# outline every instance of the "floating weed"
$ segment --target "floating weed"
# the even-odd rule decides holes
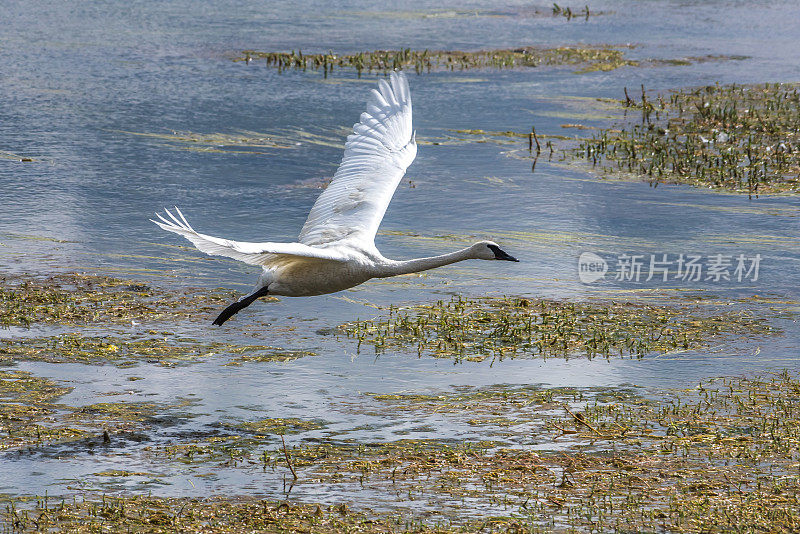
[[[540,418],[545,413],[566,403],[582,402],[589,399],[605,402],[616,401],[630,393],[625,389],[577,388],[546,388],[534,385],[496,385],[483,387],[467,386],[454,386],[451,391],[433,394],[420,394],[402,393],[382,394],[364,393],[382,405],[375,413],[413,413],[422,415],[437,414],[462,415],[468,417],[499,415],[521,422],[530,420],[535,411]]]
[[[237,365],[247,362],[277,362],[288,361],[316,354],[310,351],[290,350],[261,345],[241,345],[219,342],[203,342],[195,339],[178,337],[171,333],[151,330],[141,333],[133,333],[126,337],[114,336],[85,336],[79,333],[64,334],[50,337],[0,339],[0,364],[21,361],[41,361],[51,363],[77,363],[99,365],[110,363],[122,368],[131,367],[142,361],[170,366],[177,362],[191,362],[220,355],[233,358],[225,365]]]
[[[77,407],[54,402],[60,397],[70,392],[72,388],[63,387],[48,379],[35,376],[28,372],[13,370],[0,371],[0,451],[26,448],[31,452],[46,446],[90,439],[94,442],[108,442],[115,433],[134,431],[157,425],[166,424],[177,415],[185,419],[192,415],[180,410],[191,404],[189,400],[179,400],[170,404],[147,402],[106,402]]]
[[[86,432],[80,429],[52,424],[60,406],[53,403],[57,398],[71,391],[72,388],[63,387],[48,379],[37,377],[28,372],[13,370],[0,370],[0,451],[27,446],[56,442],[70,441],[85,437]]]
[[[152,402],[104,402],[84,406],[75,410],[71,417],[76,420],[86,420],[95,423],[105,424],[122,422],[123,423],[137,423],[144,422],[157,416],[159,412],[160,405]]]
[[[115,477],[124,478],[138,476],[152,476],[152,473],[142,472],[136,472],[132,471],[120,470],[109,469],[101,472],[92,473],[92,476],[103,477]]]
[[[70,412],[63,417],[64,422],[84,428],[91,429],[97,434],[102,434],[104,441],[109,442],[117,434],[145,430],[160,426],[169,426],[178,418],[185,420],[194,416],[183,409],[193,404],[192,400],[180,399],[171,403],[163,403],[140,401],[108,402],[95,403],[79,407],[65,407]]]
[[[225,291],[207,291],[199,290],[169,291],[110,277],[81,274],[62,274],[43,279],[27,276],[0,276],[0,326],[28,326],[35,323],[75,324],[98,323],[129,323],[133,320],[147,320],[152,321],[181,319],[186,320],[211,314],[230,300],[232,293]]]
[[[350,509],[346,503],[332,504],[304,504],[250,498],[228,499],[218,497],[202,499],[143,496],[125,497],[105,496],[101,498],[76,500],[37,498],[34,505],[23,500],[9,501],[2,513],[2,524],[13,532],[60,532],[91,533],[103,531],[136,532],[212,532],[224,534],[242,534],[254,532],[294,532],[317,533],[342,532],[387,532],[410,531],[423,533],[446,532],[461,532],[461,529],[451,530],[442,527],[429,528],[417,523],[410,523],[399,515],[385,513],[380,516]]]
[[[248,131],[243,131],[233,134],[214,133],[200,134],[202,133],[173,131],[164,134],[126,131],[119,129],[118,133],[150,138],[168,142],[180,145],[182,149],[203,151],[234,152],[236,147],[263,148],[280,149],[293,148],[290,145],[276,141],[275,135]]]
[[[4,235],[15,239],[24,240],[37,241],[41,241],[59,243],[77,243],[77,241],[73,241],[44,236],[35,235],[27,234],[20,234],[7,232],[1,235]]]
[[[165,460],[191,465],[214,463],[215,464],[223,463],[229,467],[235,467],[240,462],[250,458],[258,442],[255,438],[246,439],[234,434],[213,436],[202,440],[191,440],[171,445],[147,447],[143,449],[150,457],[163,462]]]
[[[268,418],[261,420],[236,424],[227,425],[228,427],[245,431],[258,435],[273,434],[285,434],[303,432],[319,429],[323,427],[323,423],[315,420],[307,420],[295,418]]]
[[[398,310],[390,307],[388,316],[344,324],[339,328],[347,337],[357,340],[359,345],[370,344],[378,353],[393,348],[415,347],[419,355],[429,354],[435,357],[472,361],[528,356],[541,357],[567,357],[581,353],[589,357],[631,356],[640,357],[653,352],[667,352],[694,349],[717,337],[736,334],[765,335],[773,332],[773,327],[745,312],[720,312],[715,316],[687,307],[613,302],[605,304],[566,302],[505,297],[501,299],[472,299],[459,296],[450,300]]]
[[[536,441],[541,441],[541,435],[547,432],[549,422],[558,421],[563,413],[563,406],[592,401],[602,403],[623,401],[636,394],[633,388],[549,388],[533,385],[497,385],[481,387],[456,386],[450,391],[433,394],[400,393],[386,394],[364,393],[376,402],[370,403],[359,399],[343,402],[347,412],[361,413],[376,417],[402,417],[418,419],[445,416],[449,421],[481,428],[482,436],[516,441],[522,436],[531,436]]]
[[[316,356],[316,353],[304,350],[296,350],[262,346],[237,346],[228,348],[226,351],[236,356],[224,365],[232,366],[250,362],[287,362],[309,356]]]
[[[500,6],[489,9],[478,9],[458,10],[454,9],[417,11],[350,11],[344,12],[343,16],[351,17],[355,16],[368,17],[372,20],[376,18],[403,19],[454,18],[473,18],[477,17],[500,18],[558,18],[566,21],[587,20],[591,17],[595,17],[612,14],[612,11],[589,10],[588,6],[578,7],[561,7],[554,3],[552,8],[526,5],[516,6]]]
[[[244,154],[264,154],[258,149],[293,149],[299,146],[325,146],[343,149],[344,145],[343,139],[347,136],[348,130],[339,128],[322,128],[315,132],[310,132],[298,129],[282,129],[268,133],[243,130],[231,134],[219,133],[207,133],[185,132],[155,133],[124,131],[117,131],[121,133],[156,140],[175,148],[207,153]]]
[[[624,173],[645,177],[653,185],[664,182],[683,183],[756,195],[760,193],[800,193],[800,95],[797,84],[734,85],[716,85],[684,90],[649,98],[642,87],[641,100],[637,102],[627,94],[622,104],[641,113],[641,121],[628,120],[618,129],[605,129],[582,142],[568,153],[573,157],[585,159],[604,173]]]
[[[0,151],[0,159],[13,160],[20,162],[32,162],[37,161],[33,158],[28,156],[23,156],[10,152]]]
[[[643,521],[656,520],[668,531],[714,532],[731,530],[783,532],[795,531],[800,525],[800,480],[796,453],[800,445],[800,381],[785,372],[767,377],[714,379],[702,382],[695,388],[671,392],[658,398],[615,403],[586,403],[580,411],[569,411],[554,429],[560,433],[569,428],[570,438],[592,443],[598,453],[577,455],[568,460],[570,486],[561,492],[562,506],[579,506],[582,513],[605,516],[624,530],[640,530]],[[598,455],[608,449],[599,442],[613,442],[612,464],[598,470]]]
[[[608,395],[600,391],[564,390],[550,394],[543,390],[495,387],[435,395],[373,396],[380,401],[410,403],[427,411],[438,403],[446,407],[432,411],[444,417],[461,416],[482,402],[492,405],[486,412],[505,409],[510,404],[535,407],[544,420],[533,436],[540,444],[535,451],[524,446],[529,436],[516,434],[521,446],[508,448],[495,443],[404,439],[384,443],[350,442],[301,444],[290,449],[299,484],[352,487],[393,494],[395,502],[412,501],[426,509],[425,516],[457,518],[458,528],[468,528],[479,517],[505,510],[509,520],[526,526],[526,531],[645,531],[657,522],[666,531],[793,531],[800,523],[800,476],[797,469],[797,450],[800,445],[800,381],[785,373],[764,378],[714,379],[688,390],[673,390],[645,397],[627,389]],[[288,468],[279,447],[263,452],[263,469]],[[499,421],[501,426],[515,421],[516,413]],[[247,453],[241,453],[238,465],[247,465]],[[469,403],[453,407],[452,399]]]

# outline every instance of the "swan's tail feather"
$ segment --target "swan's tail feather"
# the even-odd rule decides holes
[[[226,307],[212,323],[214,325],[221,326],[236,313],[254,303],[259,297],[268,295],[268,287],[263,287],[252,294],[246,296]]]

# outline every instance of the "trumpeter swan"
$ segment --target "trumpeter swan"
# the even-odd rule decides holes
[[[166,209],[168,219],[157,213],[158,220],[151,220],[163,229],[184,236],[202,252],[227,257],[264,268],[254,290],[223,310],[212,324],[221,325],[236,313],[266,294],[289,296],[308,296],[332,293],[356,286],[373,278],[381,278],[422,271],[469,259],[518,261],[490,241],[483,241],[449,254],[402,261],[387,259],[375,247],[374,238],[388,205],[399,182],[416,156],[417,148],[412,123],[412,104],[407,80],[403,72],[392,72],[388,82],[379,80],[377,90],[373,89],[365,111],[347,139],[343,159],[331,182],[313,206],[296,243],[256,243],[231,241],[198,233],[189,224],[179,209],[175,207],[176,215]]]

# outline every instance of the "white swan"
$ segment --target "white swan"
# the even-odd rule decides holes
[[[243,297],[223,310],[212,324],[219,325],[260,297],[269,294],[288,296],[308,296],[332,293],[358,285],[373,278],[381,278],[422,271],[469,259],[518,261],[490,241],[479,242],[467,248],[445,255],[402,261],[387,259],[375,247],[374,238],[388,205],[399,182],[416,155],[415,133],[412,129],[412,106],[407,79],[402,72],[391,72],[389,82],[379,80],[378,90],[372,89],[366,112],[361,114],[360,122],[354,125],[354,133],[348,136],[341,164],[331,182],[313,206],[296,243],[256,243],[231,241],[198,233],[191,227],[176,206],[176,215],[166,210],[169,220],[157,213],[158,220],[150,220],[165,230],[182,235],[204,253],[229,257],[249,264],[262,266],[263,270],[252,293]]]

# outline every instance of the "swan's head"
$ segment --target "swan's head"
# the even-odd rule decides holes
[[[501,260],[517,262],[520,260],[518,260],[504,251],[495,243],[491,241],[483,241],[475,244],[471,247],[476,259],[493,260]]]

